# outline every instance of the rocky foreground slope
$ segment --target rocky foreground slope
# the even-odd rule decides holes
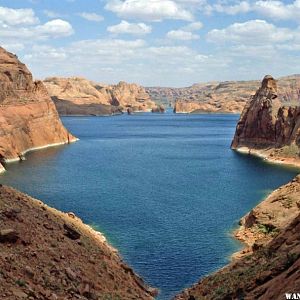
[[[49,207],[37,200],[6,186],[0,186],[0,298],[8,300],[25,299],[97,299],[101,300],[112,299],[152,299],[156,291],[146,286],[141,278],[134,274],[133,270],[124,263],[113,248],[108,244],[103,236],[95,232],[72,213],[65,214]]]
[[[286,299],[286,293],[290,294],[291,299],[295,299],[293,293],[299,292],[300,288],[300,174],[294,180],[276,190],[244,217],[240,220],[240,227],[235,233],[235,237],[245,243],[245,248],[240,252],[235,254],[231,263],[215,273],[206,277],[190,288],[184,291],[174,299],[178,300],[213,299]],[[245,107],[238,124],[232,145],[232,149],[243,149],[250,153],[259,154],[280,162],[299,164],[299,138],[300,114],[299,107],[283,106],[278,92],[277,83],[271,76],[266,76],[255,96],[251,98]]]
[[[156,102],[168,103],[174,107],[174,112],[179,113],[241,113],[246,103],[251,95],[254,95],[260,84],[260,81],[255,80],[253,81],[236,81],[214,82],[193,84],[193,86],[184,88],[173,88],[153,87],[145,89]],[[300,100],[300,75],[292,75],[294,76],[283,77],[278,80],[278,92],[282,101],[282,103],[287,105],[296,103],[299,104]]]
[[[299,164],[300,128],[300,106],[292,106],[282,105],[284,100],[278,90],[277,82],[270,76],[266,76],[263,81],[261,87],[246,105],[241,115],[232,144],[232,148],[240,151],[260,155],[270,160],[286,163]]]
[[[60,120],[54,105],[45,88],[41,81],[33,81],[32,76],[26,66],[19,61],[17,57],[0,47],[0,161],[18,160],[28,150],[59,144],[68,143],[76,139],[65,129]]]
[[[204,278],[192,287],[183,292],[174,299],[178,300],[213,299],[262,299],[267,300],[286,299],[285,294],[297,293],[300,289],[300,218],[299,214],[300,184],[300,178],[298,175],[292,182],[273,192],[262,204],[257,207],[241,221],[242,226],[236,235],[247,244],[247,248],[233,262],[217,272]]]
[[[108,85],[100,84],[81,78],[74,77],[72,78],[58,78],[57,77],[44,79],[44,83],[55,104],[60,115],[110,115],[119,114],[123,112],[150,111],[157,107],[143,87],[135,84],[129,84],[125,82],[121,82],[116,85]]]

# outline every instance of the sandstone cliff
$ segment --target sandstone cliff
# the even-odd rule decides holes
[[[241,221],[241,226],[235,235],[244,242],[246,242],[247,248],[237,255],[235,260],[225,267],[213,274],[204,278],[190,288],[185,290],[174,299],[178,300],[213,299],[213,300],[222,299],[285,299],[285,293],[296,293],[300,288],[300,246],[299,242],[300,222],[300,207],[299,203],[300,191],[300,176],[298,175],[293,181],[275,191],[264,201],[255,208],[246,216]]]
[[[246,103],[251,95],[254,95],[260,84],[260,82],[256,80],[252,81],[236,81],[214,82],[193,84],[193,86],[184,88],[174,88],[152,87],[146,89],[152,99],[158,103],[162,103],[167,106],[170,105],[174,107],[174,113],[241,113]],[[293,76],[283,77],[278,80],[278,93],[283,104],[288,105],[298,104],[300,101],[300,79],[299,75],[291,75]]]
[[[300,219],[300,174],[294,180],[276,190],[240,220],[240,227],[233,235],[245,244],[244,249],[233,255],[233,261],[229,264],[215,273],[204,278],[174,298],[177,300],[214,299],[285,299],[285,293],[297,293],[300,288],[300,246],[299,241]],[[232,148],[263,156],[271,160],[299,165],[299,141],[300,107],[290,105],[299,101],[297,92],[286,89],[284,93],[278,90],[277,82],[270,76],[265,76],[258,91],[247,103],[240,118],[232,144]]]
[[[52,145],[68,143],[76,139],[65,129],[60,120],[54,105],[45,88],[41,81],[33,81],[31,74],[25,65],[20,62],[16,56],[6,51],[0,47],[0,158],[2,162],[13,160],[18,160],[26,152],[33,149],[46,147]]]
[[[232,144],[232,148],[238,150],[263,156],[271,160],[279,160],[283,162],[297,163],[299,156],[300,134],[300,106],[295,106],[283,105],[285,96],[278,92],[277,82],[270,76],[266,76],[263,81],[261,86],[253,97],[249,100],[244,109],[238,122],[235,135]],[[296,97],[295,103],[299,102],[296,94],[291,94],[287,97]]]
[[[144,88],[138,85],[121,82],[116,85],[108,85],[98,84],[83,78],[48,78],[44,80],[44,82],[58,110],[59,114],[64,115],[111,115],[118,114],[125,112],[129,109],[133,111],[150,111],[157,106],[151,99],[149,95]]]
[[[40,201],[34,199],[11,188],[0,185],[0,298],[8,300],[25,299],[128,299],[152,299],[156,291],[148,287],[121,259],[115,250],[109,245],[101,234],[94,231],[72,213],[65,214],[47,206]]]

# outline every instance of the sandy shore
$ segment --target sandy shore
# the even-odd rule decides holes
[[[31,152],[45,149],[49,148],[56,147],[69,144],[69,143],[73,143],[79,140],[78,138],[74,138],[71,140],[58,143],[54,143],[36,147],[34,147],[27,149],[24,151],[20,153],[20,156],[13,158],[6,158],[4,159],[4,163],[10,163],[17,162],[23,159],[21,158],[27,154],[27,153]],[[6,171],[4,166],[0,163],[0,174],[5,172]]]
[[[233,150],[236,151],[240,153],[251,155],[262,158],[264,160],[270,163],[284,165],[296,167],[300,168],[300,159],[291,157],[285,157],[276,155],[273,155],[273,149],[262,150],[252,149],[251,149],[247,147],[240,147]]]
[[[269,194],[255,207],[240,220],[241,225],[231,233],[232,237],[243,243],[244,247],[240,250],[232,254],[231,259],[234,260],[238,259],[253,252],[253,245],[259,241],[259,243],[264,244],[268,243],[272,239],[265,239],[266,235],[262,233],[258,230],[258,226],[245,226],[246,220],[255,219],[256,224],[262,224],[267,223],[275,225],[275,227],[281,230],[287,226],[287,224],[293,220],[298,211],[296,201],[298,198],[298,188],[299,184],[295,177],[291,182],[276,189]],[[251,149],[247,147],[241,147],[234,150],[240,153],[251,155],[261,158],[265,161],[272,164],[282,165],[299,168],[300,170],[300,160],[296,158],[291,158],[276,156],[270,156],[273,149],[267,150],[263,150]],[[288,208],[282,207],[282,199],[285,198],[293,199],[289,205],[293,206]],[[289,217],[282,216],[282,214],[285,214]]]

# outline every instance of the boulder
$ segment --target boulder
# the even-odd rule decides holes
[[[13,229],[2,229],[4,230],[0,230],[0,243],[16,243],[18,241],[19,237],[18,233]]]

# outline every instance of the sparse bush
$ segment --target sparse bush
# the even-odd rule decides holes
[[[258,227],[259,231],[265,234],[270,234],[276,232],[278,230],[274,225],[270,224],[259,224]]]
[[[286,268],[286,269],[293,265],[295,261],[299,258],[299,254],[295,253],[287,253],[285,266]]]

